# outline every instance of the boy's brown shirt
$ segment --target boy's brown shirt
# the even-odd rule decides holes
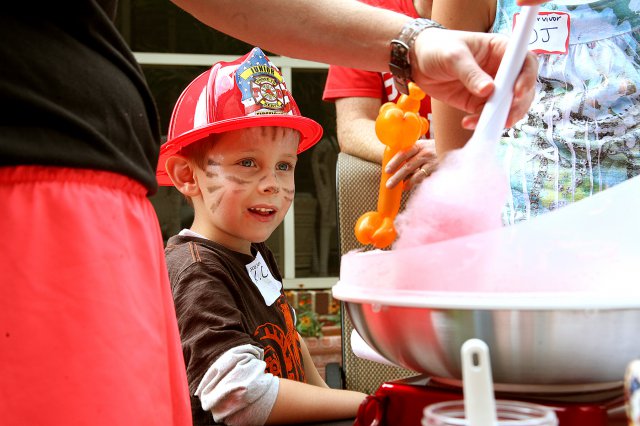
[[[299,339],[295,326],[294,310],[289,304],[283,291],[274,303],[268,306],[257,287],[249,277],[246,267],[255,257],[233,251],[207,239],[178,235],[169,239],[165,251],[185,362],[190,392],[194,394],[203,376],[219,356],[237,346],[248,344],[264,348],[265,371],[279,377],[305,382],[305,378]],[[273,277],[281,282],[282,278],[273,255],[264,243],[252,244],[253,255],[261,254]]]

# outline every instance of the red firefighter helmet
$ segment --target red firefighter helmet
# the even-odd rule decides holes
[[[287,87],[279,70],[258,47],[234,62],[219,62],[193,80],[180,96],[173,110],[166,142],[161,148],[157,172],[157,180],[160,185],[173,185],[165,169],[166,159],[188,145],[201,140],[211,134],[250,127],[263,126],[289,127],[299,131],[301,135],[298,150],[298,154],[312,146],[322,137],[322,128],[317,122],[301,115],[299,109]]]

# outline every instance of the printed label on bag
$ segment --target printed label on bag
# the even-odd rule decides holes
[[[540,11],[538,15],[532,31],[532,35],[528,46],[530,51],[541,54],[567,54],[570,36],[570,15],[564,12]],[[516,13],[513,18],[513,26],[515,26],[520,13]]]
[[[259,290],[267,306],[271,305],[277,300],[281,293],[282,283],[273,277],[260,252],[259,251],[254,261],[246,265],[247,270],[250,278]]]

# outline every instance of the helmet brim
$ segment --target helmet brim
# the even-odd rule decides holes
[[[302,116],[279,114],[264,115],[237,117],[224,120],[196,128],[185,133],[162,145],[156,175],[159,186],[173,186],[165,167],[166,160],[170,157],[179,153],[181,149],[205,138],[209,135],[252,127],[286,127],[299,131],[301,135],[297,152],[298,154],[312,147],[321,139],[323,132],[322,127],[312,119]]]

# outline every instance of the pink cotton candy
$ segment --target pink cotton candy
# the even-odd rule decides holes
[[[397,217],[396,226],[399,236],[394,248],[412,247],[494,229],[501,226],[500,212],[506,199],[508,187],[507,177],[496,163],[496,147],[505,126],[513,97],[513,87],[527,53],[527,47],[540,6],[523,7],[522,15],[514,29],[511,39],[496,74],[494,91],[483,108],[473,135],[464,148],[456,152],[449,153],[437,172],[423,182],[410,199],[405,212]]]
[[[508,192],[508,179],[504,171],[499,167],[493,150],[472,150],[464,148],[449,153],[431,176],[420,184],[411,195],[405,208],[397,217],[396,222],[398,237],[393,249],[413,247],[485,231],[501,227],[501,214]]]
[[[462,302],[474,303],[481,297],[504,300],[508,303],[538,303],[530,298],[537,292],[536,298],[548,297],[548,303],[577,304],[586,297],[602,306],[618,301],[638,304],[640,293],[638,283],[638,262],[640,258],[640,226],[636,226],[640,213],[640,175],[587,198],[512,226],[502,227],[489,231],[403,249],[350,252],[342,257],[340,271],[340,285],[342,289],[360,300],[377,300],[384,298],[389,304],[393,297],[398,303],[429,306],[434,297],[456,297]],[[553,293],[562,293],[562,297],[548,296]],[[564,297],[568,293],[575,293],[575,297]]]

